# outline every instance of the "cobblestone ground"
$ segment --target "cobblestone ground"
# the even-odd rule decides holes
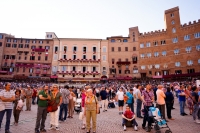
[[[122,127],[121,124],[121,117],[118,113],[118,108],[113,108],[115,109],[110,109],[106,112],[102,112],[98,115],[97,126],[97,133],[120,133],[124,132]],[[180,116],[179,113],[179,108],[178,103],[176,98],[175,105],[176,110],[172,110],[172,115],[175,120],[167,122],[173,133],[200,133],[200,124],[197,124],[193,122],[192,116],[188,115],[189,116]],[[13,133],[34,133],[35,121],[36,121],[37,105],[32,105],[32,111],[22,111],[20,117],[19,123],[18,126],[14,126],[13,123],[14,119],[12,115],[12,117],[10,131]],[[86,133],[86,130],[82,130],[80,129],[81,125],[81,121],[79,120],[78,119],[78,114],[75,113],[73,119],[69,119],[65,122],[60,123],[60,130],[58,131],[54,130],[47,130],[48,133]],[[146,133],[146,131],[144,131],[141,127],[142,121],[143,120],[138,118],[137,121],[139,125],[138,130],[139,131],[134,131],[132,127],[127,128],[127,129],[126,133],[137,132],[142,133]],[[49,113],[46,122],[46,129],[48,129],[50,125],[49,123],[50,119]],[[4,116],[4,118],[2,128],[1,132],[0,133],[4,133],[5,118]],[[166,129],[161,129],[162,133],[164,133]],[[186,113],[189,113],[188,109],[186,109]],[[151,133],[155,132],[156,131],[152,130]]]

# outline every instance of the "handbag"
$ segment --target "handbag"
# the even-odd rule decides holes
[[[83,120],[83,112],[80,112],[79,115],[79,120]]]
[[[2,102],[0,105],[0,111],[1,111],[5,110],[5,106]]]
[[[58,108],[57,104],[56,104],[55,100],[52,100],[48,102],[47,111],[48,112],[55,112]]]
[[[99,109],[98,114],[100,114],[100,108],[98,107],[97,109],[97,98],[95,96],[96,108],[98,111]]]

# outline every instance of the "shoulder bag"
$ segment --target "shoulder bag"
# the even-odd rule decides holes
[[[97,100],[96,96],[94,96],[95,98],[96,106],[96,110],[99,110],[98,113],[99,114],[100,114],[100,108],[98,107],[97,109]]]

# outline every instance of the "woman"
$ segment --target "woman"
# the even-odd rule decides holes
[[[16,88],[15,95],[15,101],[13,101],[14,103],[13,113],[14,117],[14,123],[16,127],[18,124],[19,116],[22,109],[22,108],[17,107],[18,103],[19,100],[22,99],[24,103],[24,98],[22,98],[21,94],[21,90],[17,89]]]
[[[84,115],[86,115],[86,125],[87,133],[91,132],[90,131],[90,127],[91,129],[90,125],[91,117],[92,119],[92,127],[93,133],[96,133],[96,123],[97,115],[99,112],[98,100],[97,99],[95,95],[93,94],[92,89],[88,89],[87,91],[87,95],[85,99]]]
[[[50,122],[51,126],[50,124],[50,129],[53,129],[53,126],[55,126],[55,129],[58,130],[59,130],[58,126],[59,114],[60,110],[60,106],[62,103],[62,97],[61,92],[60,94],[58,87],[60,87],[56,84],[54,84],[53,87],[51,94],[50,92],[51,100],[55,101],[56,106],[57,104],[58,109],[54,112],[50,112]]]
[[[191,85],[188,85],[187,88],[186,92],[185,90],[186,95],[188,108],[190,113],[191,116],[193,112],[193,102],[191,94],[192,94],[192,89]]]
[[[75,102],[73,99],[77,97],[76,96],[74,93],[72,88],[69,88],[70,93],[69,98],[69,102],[68,109],[69,113],[68,118],[73,118],[73,114],[74,110]]]
[[[167,92],[165,93],[166,97],[165,100],[166,102],[167,114],[168,119],[173,120],[174,120],[171,115],[171,111],[173,106],[174,97],[171,91],[170,87],[167,87]]]
[[[85,107],[84,109],[85,104],[86,92],[86,90],[82,88],[81,92],[81,96],[82,102],[81,101],[82,112],[84,112]],[[86,118],[84,114],[83,116],[83,123],[81,124],[83,124],[81,128],[81,129],[85,129],[86,123]]]

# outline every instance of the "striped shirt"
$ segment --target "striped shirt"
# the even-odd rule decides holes
[[[15,96],[15,95],[14,91],[10,90],[11,91],[2,90],[0,93],[0,97],[11,98],[14,96]],[[13,102],[4,102],[1,100],[0,99],[0,104],[4,104],[5,105],[5,109],[13,109]]]

